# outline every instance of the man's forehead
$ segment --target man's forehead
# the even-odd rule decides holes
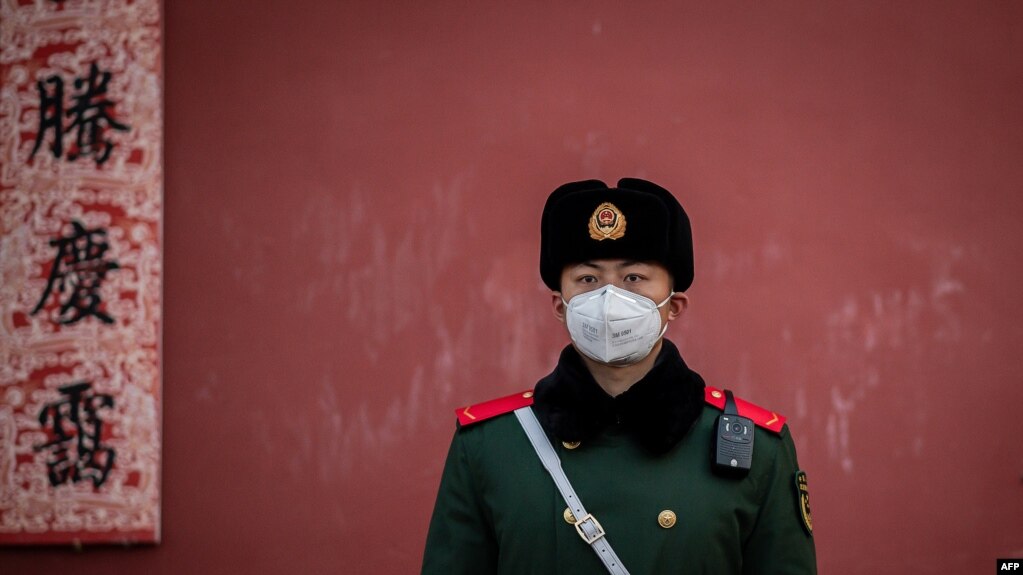
[[[593,259],[568,265],[565,269],[587,268],[599,270],[619,270],[632,267],[648,267],[655,266],[663,268],[665,267],[657,261],[645,261],[626,259]]]

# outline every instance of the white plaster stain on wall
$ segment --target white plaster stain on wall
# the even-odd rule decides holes
[[[493,259],[483,285],[483,299],[496,324],[502,327],[488,336],[496,339],[501,354],[495,358],[506,381],[512,383],[516,389],[531,387],[535,382],[537,365],[552,365],[551,354],[560,351],[550,346],[542,336],[551,334],[564,333],[564,340],[568,339],[567,333],[552,313],[550,292],[546,288],[533,290],[522,289],[536,278],[536,257],[533,246],[520,245],[512,246],[507,253]]]
[[[566,137],[564,141],[564,147],[568,150],[581,155],[581,173],[588,174],[600,174],[602,161],[610,155],[610,146],[605,135],[601,131],[591,130],[581,137],[573,136]]]
[[[309,252],[318,270],[297,283],[291,304],[299,314],[320,314],[328,301],[339,314],[338,345],[357,350],[358,373],[380,369],[408,365],[408,373],[394,381],[352,381],[352,374],[325,367],[315,397],[315,417],[309,417],[309,405],[283,409],[280,426],[287,441],[260,440],[269,452],[294,444],[295,450],[276,454],[285,459],[290,473],[299,474],[314,471],[320,480],[329,481],[358,472],[360,456],[386,459],[429,421],[432,426],[440,419],[453,423],[456,403],[467,400],[463,390],[478,383],[469,362],[482,360],[482,348],[492,346],[495,337],[501,341],[501,356],[486,360],[489,368],[498,367],[502,381],[494,382],[494,391],[510,384],[530,387],[536,380],[529,367],[537,364],[536,320],[523,313],[522,276],[535,281],[535,253],[524,247],[513,247],[511,255],[494,254],[490,271],[480,287],[465,286],[465,297],[452,303],[450,274],[466,273],[460,253],[474,235],[462,205],[471,190],[471,171],[424,188],[425,193],[394,192],[404,203],[388,213],[374,207],[385,193],[358,186],[343,198],[324,193],[311,195],[303,205],[291,237],[296,253]],[[387,386],[389,393],[352,402],[352,385]],[[402,339],[419,343],[421,348],[405,349],[400,359],[393,359],[391,346]],[[268,416],[254,415],[252,425],[259,428]],[[484,310],[490,316],[485,323],[477,319]],[[506,274],[495,280],[495,270],[505,270]],[[355,328],[346,334],[345,325]]]
[[[311,250],[322,272],[303,279],[296,303],[299,313],[316,314],[324,301],[344,302],[344,318],[347,323],[365,328],[362,344],[371,360],[376,361],[394,334],[408,328],[413,319],[425,317],[439,274],[447,272],[447,267],[457,254],[457,246],[466,239],[461,204],[471,177],[464,173],[446,184],[434,183],[425,194],[411,194],[399,191],[392,192],[395,197],[410,198],[394,209],[403,208],[409,219],[400,226],[388,226],[382,218],[367,208],[367,204],[380,201],[383,191],[368,191],[359,185],[342,198],[327,194],[316,194],[306,201],[292,239],[302,251]]]
[[[900,363],[920,366],[921,370],[944,359],[942,345],[955,345],[962,338],[962,321],[957,310],[966,291],[964,283],[955,276],[954,266],[963,256],[962,248],[955,246],[932,246],[914,250],[928,258],[930,275],[909,286],[846,295],[827,317],[826,358],[835,375],[830,384],[830,408],[826,425],[828,454],[847,474],[854,471],[852,424],[857,407],[870,395],[886,385],[882,374],[887,358],[897,357]],[[926,439],[922,432],[929,417],[926,375],[919,375],[899,382],[904,395],[909,389],[907,398],[913,406],[912,412],[906,414],[909,432],[902,438],[896,438],[893,447],[894,453],[922,457],[926,448]]]
[[[735,278],[746,280],[751,274],[775,270],[791,261],[792,247],[787,239],[772,233],[768,234],[761,245],[751,245],[748,249],[728,251],[716,246],[709,246],[700,249],[699,259],[710,264],[702,264],[710,273],[712,282],[728,283]]]

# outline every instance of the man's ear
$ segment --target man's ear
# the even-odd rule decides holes
[[[672,295],[668,303],[669,309],[668,320],[672,321],[681,317],[688,308],[689,299],[686,293],[678,292]]]
[[[551,292],[551,298],[552,311],[554,315],[560,322],[564,323],[566,320],[566,306],[562,297],[562,293],[558,291]]]

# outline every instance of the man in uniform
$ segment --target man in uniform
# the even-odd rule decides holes
[[[663,337],[669,323],[684,315],[693,278],[692,236],[688,216],[672,194],[654,183],[623,178],[614,189],[597,180],[567,183],[550,194],[542,214],[540,272],[551,292],[553,313],[566,327],[572,343],[563,350],[555,370],[529,391],[457,409],[458,427],[447,458],[427,538],[422,573],[430,575],[487,574],[590,575],[603,572],[646,574],[795,574],[817,573],[805,473],[799,470],[795,449],[784,417],[709,386],[685,364],[675,345]],[[574,491],[567,495],[554,476],[559,468]],[[539,421],[536,444],[527,434],[527,420]],[[542,461],[540,444],[553,445],[553,456]],[[572,511],[583,505],[587,514],[578,519]]]

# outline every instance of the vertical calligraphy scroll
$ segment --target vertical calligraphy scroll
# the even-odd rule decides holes
[[[0,543],[151,542],[159,541],[161,384],[160,377],[162,165],[162,87],[160,5],[158,0],[5,0],[0,3],[0,379]]]

